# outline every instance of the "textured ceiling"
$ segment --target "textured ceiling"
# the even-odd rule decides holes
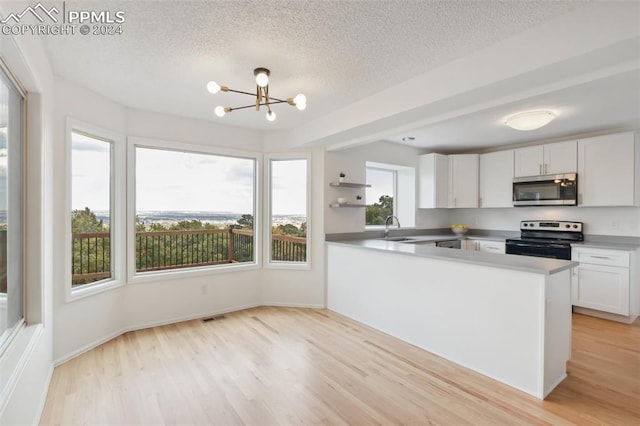
[[[122,35],[104,36],[43,37],[44,43],[56,74],[129,107],[221,122],[237,126],[266,129],[285,129],[295,127],[391,86],[568,12],[583,5],[585,1],[404,0],[334,1],[235,1],[66,1],[66,10],[124,10],[126,14]],[[270,123],[253,111],[237,111],[219,120],[212,114],[215,105],[236,106],[248,104],[249,97],[227,93],[212,95],[205,90],[206,83],[211,79],[235,89],[254,91],[253,69],[259,66],[270,68],[272,72],[270,87],[272,96],[284,98],[301,92],[307,95],[308,107],[305,113],[284,105],[277,107],[278,121]]]

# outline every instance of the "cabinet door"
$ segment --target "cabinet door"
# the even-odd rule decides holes
[[[568,142],[563,142],[544,145],[544,159],[543,174],[551,174],[574,173],[577,171],[577,141],[566,141]]]
[[[506,250],[506,246],[505,243],[494,241],[479,241],[479,251],[482,252],[492,253],[499,254],[505,254]]]
[[[479,169],[479,154],[462,154],[460,155],[449,155],[449,186],[450,190],[449,197],[449,208],[473,208],[478,207],[478,191]]]
[[[487,207],[512,207],[512,183],[514,175],[514,150],[507,150],[480,155],[480,193],[479,206],[483,208]]]
[[[634,155],[639,155],[634,151],[636,150],[634,134],[630,132],[578,140],[578,178],[579,206],[633,206],[635,201],[634,187],[635,173],[640,171],[634,171]]]
[[[572,305],[623,315],[629,315],[629,269],[609,266],[586,264],[581,264],[574,269],[574,273],[572,279]]]
[[[544,150],[542,145],[516,149],[514,158],[515,162],[514,173],[515,177],[532,176],[543,175],[543,154]]]
[[[448,208],[448,159],[446,155],[438,154],[428,154],[419,156],[419,185],[418,208]]]

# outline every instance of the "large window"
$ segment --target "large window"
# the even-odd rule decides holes
[[[306,264],[308,260],[308,234],[309,230],[308,203],[308,158],[270,158],[269,163],[269,192],[270,196],[269,211],[269,234],[268,243],[269,263],[274,264]]]
[[[387,217],[395,214],[394,204],[396,199],[396,178],[397,174],[395,170],[372,167],[366,167],[366,182],[371,186],[366,189],[365,198],[366,196],[366,220],[365,224],[369,226],[384,225]]]
[[[25,234],[23,218],[24,214],[24,172],[23,167],[24,147],[23,116],[24,118],[23,97],[4,71],[0,71],[0,350],[9,340],[9,335],[23,323],[24,315],[24,238]]]
[[[181,151],[164,147],[146,146],[135,146],[135,245],[130,245],[135,252],[135,274],[190,268],[255,263],[255,199],[256,159],[201,152]]]
[[[393,215],[397,217],[403,228],[415,227],[415,202],[416,198],[415,187],[415,167],[404,166],[372,162],[366,162],[366,182],[372,186],[367,188],[365,194],[366,200],[365,225],[372,228],[383,226],[387,217]],[[393,226],[398,225],[394,219]]]
[[[113,215],[112,211],[113,193],[112,174],[113,142],[77,131],[71,131],[71,189],[72,275],[72,287],[76,288],[113,278],[114,253],[113,248]]]

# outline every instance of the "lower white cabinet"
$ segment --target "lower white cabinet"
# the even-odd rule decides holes
[[[485,252],[489,253],[504,254],[506,250],[505,243],[500,241],[480,240],[476,240],[468,239],[463,241],[463,249],[467,250]]]
[[[615,250],[607,250],[587,248],[572,248],[572,260],[580,262],[579,266],[575,267],[572,276],[572,305],[622,315],[630,315],[630,252]]]

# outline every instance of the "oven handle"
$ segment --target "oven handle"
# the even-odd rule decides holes
[[[546,248],[567,248],[567,246],[566,245],[556,244],[550,244],[524,243],[510,242],[506,242],[506,246],[525,247]]]

